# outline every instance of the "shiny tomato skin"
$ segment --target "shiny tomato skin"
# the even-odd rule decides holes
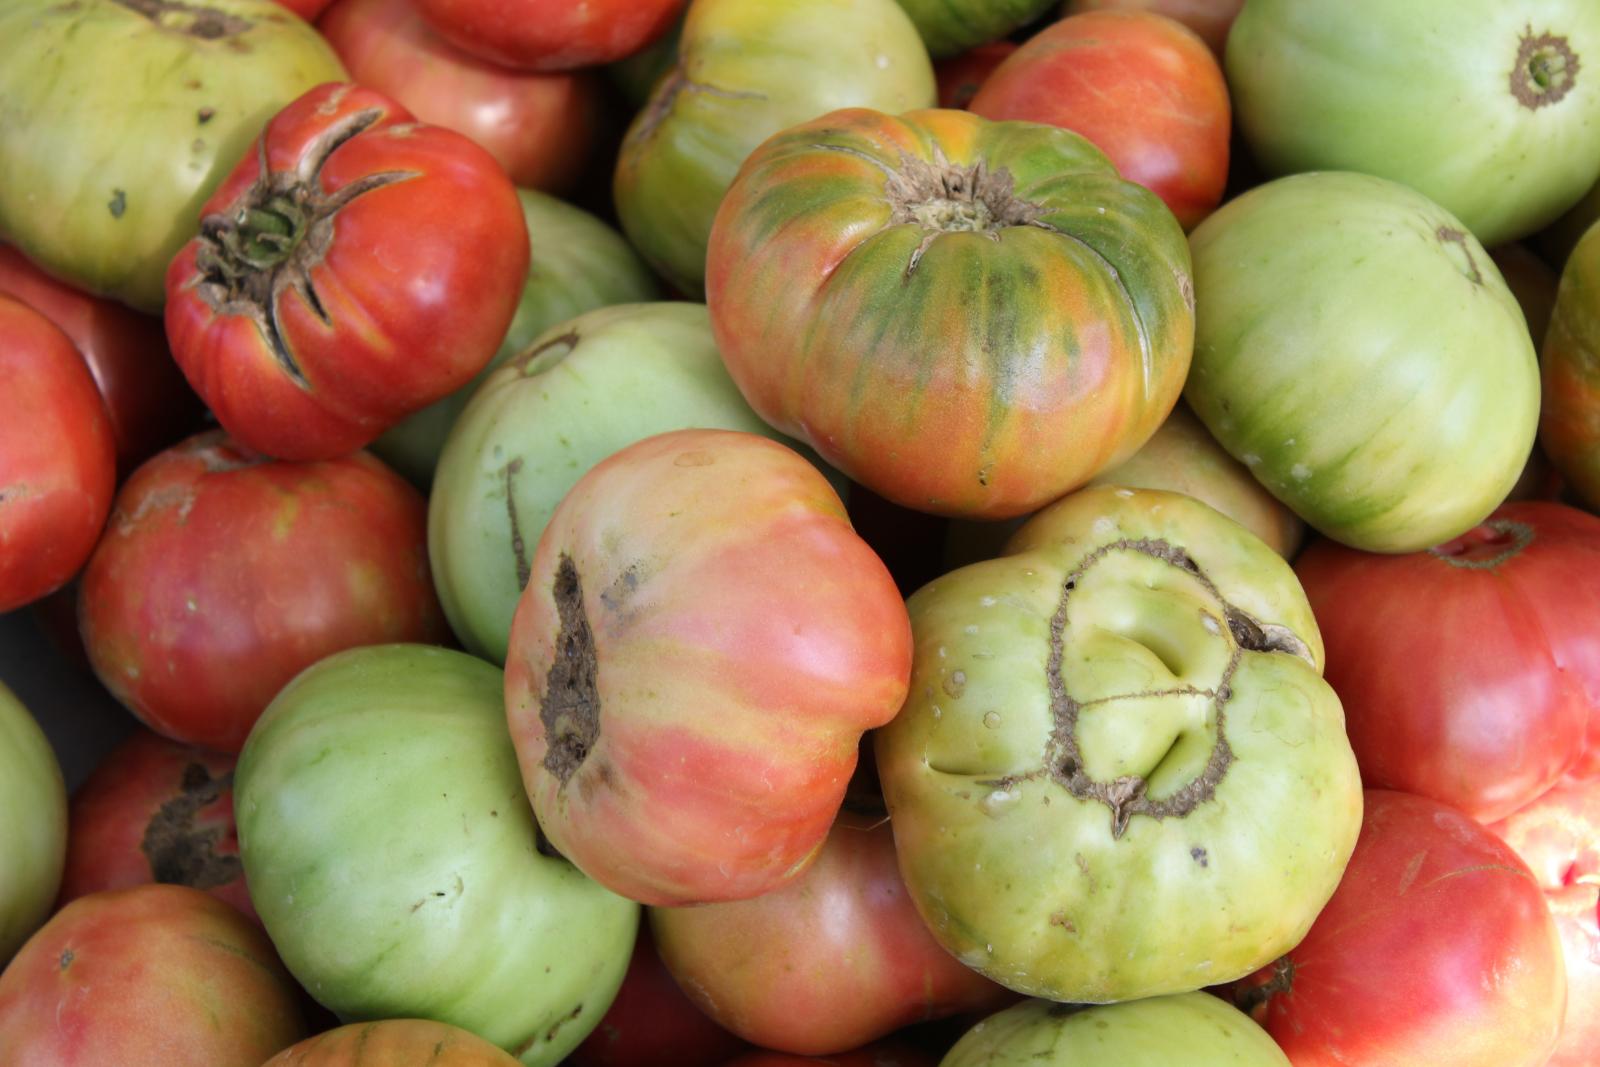
[[[26,943],[0,977],[0,1025],[7,1067],[145,1067],[253,1067],[305,1034],[297,991],[264,933],[229,906],[200,891],[183,886],[147,885],[84,897],[64,907]]]
[[[60,905],[93,893],[151,883],[182,884],[205,891],[231,905],[252,921],[257,921],[244,879],[233,813],[232,785],[235,757],[173,742],[141,728],[114,750],[74,792],[69,809],[68,851],[59,899]]]
[[[41,313],[16,300],[0,295],[0,422],[0,614],[45,596],[66,583],[88,560],[108,515],[115,484],[115,447],[111,424],[91,374],[69,337]]]
[[[123,487],[106,534],[83,576],[79,604],[80,625],[94,671],[112,693],[154,730],[174,740],[237,753],[256,718],[281,687],[302,669],[331,653],[356,646],[402,641],[442,642],[448,632],[429,578],[425,548],[425,502],[414,488],[367,453],[308,463],[269,461],[215,431],[192,438],[148,461]]]
[[[0,244],[0,290],[41,312],[67,334],[88,366],[109,415],[116,445],[119,474],[125,476],[139,463],[197,427],[202,407],[171,358],[160,319],[138,313],[115,301],[89,295],[44,273],[13,247]]]
[[[1342,883],[1304,940],[1277,963],[1233,986],[1234,1000],[1268,1030],[1296,1067],[1437,1067],[1538,1067],[1547,1061],[1560,1028],[1567,993],[1560,940],[1538,885],[1527,866],[1504,842],[1463,814],[1427,798],[1384,790],[1368,790],[1361,834]]]
[[[1488,823],[1532,801],[1568,773],[1588,774],[1600,761],[1600,591],[1593,578],[1600,566],[1600,519],[1573,508],[1541,500],[1507,504],[1463,537],[1426,551],[1392,556],[1360,552],[1324,539],[1306,549],[1295,568],[1321,628],[1327,651],[1327,677],[1343,703],[1348,731],[1366,786],[1425,794]]]
[[[590,71],[539,73],[516,71],[480,58],[451,45],[426,25],[410,0],[338,0],[319,20],[318,27],[349,71],[353,80],[393,97],[422,121],[462,132],[489,151],[505,169],[515,186],[559,193],[569,191],[586,166],[602,116],[602,89],[598,74]]]
[[[762,1048],[808,1055],[826,1055],[850,1050],[912,1024],[963,1013],[995,1011],[1018,997],[968,968],[938,944],[917,911],[898,870],[892,830],[886,815],[857,813],[842,811],[817,858],[795,880],[755,899],[693,908],[651,908],[650,923],[665,964],[694,1002],[724,1026]]]
[[[566,70],[617,61],[641,50],[668,31],[687,0],[586,0],[581,4],[565,0],[417,0],[417,8],[437,32],[466,51],[509,67],[541,71]]]
[[[937,61],[934,66],[938,95],[938,106],[942,108],[967,109],[985,81],[1002,62],[1018,50],[1019,46],[1015,41],[1001,40],[983,44],[951,57]]]
[[[456,131],[418,123],[403,107],[376,91],[348,83],[325,83],[302,95],[271,119],[258,141],[203,208],[201,235],[183,246],[168,268],[165,322],[175,360],[225,429],[249,448],[283,459],[328,459],[358,449],[400,419],[463,386],[490,360],[511,321],[527,269],[529,249],[515,188],[489,153]],[[281,250],[268,243],[286,227],[292,234]]]
[[[1045,122],[1078,132],[1106,153],[1123,177],[1155,191],[1188,231],[1220,204],[1228,174],[1231,123],[1228,90],[1218,60],[1201,39],[1182,24],[1161,15],[1144,12],[1100,12],[1072,16],[1048,26],[1003,62],[984,82],[968,109],[989,119]]]
[[[1093,11],[1151,11],[1177,20],[1199,35],[1219,58],[1223,55],[1229,31],[1245,0],[1068,0],[1061,11],[1064,16]]]
[[[1567,1012],[1560,1040],[1547,1067],[1591,1067],[1600,1061],[1600,781],[1562,784],[1488,829],[1506,841],[1529,866],[1544,892],[1561,937],[1568,984]]]
[[[681,430],[637,441],[593,467],[563,498],[541,536],[512,625],[504,691],[507,718],[529,797],[549,842],[595,881],[640,903],[674,905],[743,899],[771,890],[796,876],[822,845],[846,792],[862,733],[893,718],[905,696],[911,661],[910,622],[887,568],[850,527],[843,505],[823,475],[802,456],[764,437],[735,431]]]

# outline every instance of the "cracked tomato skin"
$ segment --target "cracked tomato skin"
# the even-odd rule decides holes
[[[847,475],[897,504],[941,514],[1004,519],[1039,508],[1132,454],[1157,430],[1180,396],[1195,336],[1189,252],[1181,227],[1155,194],[1121,178],[1104,155],[1076,133],[1035,123],[995,122],[955,110],[917,111],[898,117],[853,108],[822,116],[773,136],[746,161],[717,214],[706,262],[708,302],[719,347],[736,383],[757,413],[781,431],[806,442]]]
[[[1541,1067],[1547,1062],[1561,1026],[1567,992],[1560,939],[1537,880],[1509,846],[1469,817],[1432,799],[1387,790],[1368,790],[1359,841],[1338,889],[1306,936],[1282,960],[1232,987],[1232,997],[1275,1038],[1295,1067],[1436,1067]]]
[[[796,452],[766,438],[736,431],[684,430],[656,435],[622,449],[590,470],[562,500],[541,536],[511,628],[504,706],[527,788],[541,827],[558,850],[611,890],[648,904],[673,905],[747,899],[789,882],[815,857],[844,798],[863,732],[890,719],[905,695],[911,637],[903,602],[885,566],[850,526],[844,507],[824,476]]]
[[[444,397],[471,380],[492,358],[515,313],[529,261],[528,239],[515,189],[494,157],[460,133],[421,123],[387,96],[354,84],[326,83],[300,96],[268,123],[261,137],[204,207],[200,235],[184,246],[168,268],[165,321],[175,360],[222,425],[247,447],[283,459],[327,459],[361,448],[406,415]]]
[[[518,1067],[518,1061],[492,1044],[458,1027],[423,1019],[392,1019],[381,1021],[349,1024],[304,1040],[272,1057],[263,1067],[405,1067],[410,1064],[431,1067]]]
[[[73,794],[69,810],[68,848],[59,897],[60,905],[93,893],[151,883],[182,884],[206,891],[257,922],[244,879],[233,815],[233,776],[236,759],[231,755],[176,743],[140,728],[105,759]]]
[[[148,726],[175,740],[237,753],[256,718],[284,684],[318,659],[345,648],[396,641],[444,641],[449,632],[430,580],[425,546],[426,504],[415,489],[367,453],[308,463],[273,462],[236,445],[218,430],[189,439],[147,462],[121,490],[105,534],[81,577],[79,625],[92,667],[106,688]]]
[[[1073,494],[1037,515],[1013,538],[1004,557],[960,569],[918,591],[909,602],[916,645],[910,696],[896,720],[876,733],[877,766],[893,823],[901,871],[921,914],[945,949],[990,978],[1027,995],[1072,1002],[1110,1002],[1186,991],[1248,974],[1296,944],[1334,890],[1361,824],[1361,789],[1337,698],[1321,677],[1322,647],[1315,621],[1287,562],[1249,532],[1196,500],[1162,491],[1099,486]]]

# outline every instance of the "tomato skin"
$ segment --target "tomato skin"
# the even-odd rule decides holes
[[[66,906],[34,935],[0,976],[0,1032],[6,1037],[7,1067],[102,1067],[109,1064],[160,1064],[164,1067],[253,1067],[305,1034],[297,991],[263,932],[228,905],[186,886],[147,885],[88,896]]]
[[[910,667],[910,627],[902,601],[884,565],[850,528],[843,505],[824,477],[800,455],[763,437],[732,431],[684,430],[652,436],[617,452],[590,470],[561,501],[541,536],[512,626],[505,678],[505,709],[530,800],[550,843],[594,880],[641,903],[672,905],[740,899],[760,895],[795,877],[821,846],[846,791],[862,732],[890,720],[904,698]]]
[[[937,1067],[937,1060],[933,1055],[898,1041],[891,1040],[872,1044],[864,1048],[832,1055],[812,1057],[766,1050],[757,1050],[728,1061],[723,1067]]]
[[[1278,1041],[1295,1067],[1419,1067],[1447,1063],[1460,1067],[1537,1067],[1544,1064],[1557,1038],[1567,995],[1560,940],[1536,880],[1508,845],[1465,815],[1428,798],[1384,790],[1367,790],[1363,828],[1343,881],[1303,941],[1279,962],[1232,986],[1233,996]]]
[[[1200,36],[1219,58],[1223,55],[1228,34],[1232,24],[1244,4],[1244,0],[1068,0],[1062,9],[1063,17],[1091,11],[1151,11],[1179,21]]]
[[[515,312],[530,254],[516,191],[492,156],[458,132],[414,122],[410,112],[378,92],[351,84],[325,83],[301,96],[269,121],[261,138],[203,208],[202,235],[184,246],[167,271],[166,326],[174,358],[223,426],[247,447],[284,459],[327,459],[358,449],[407,414],[444,397],[470,380],[491,359]],[[288,227],[292,235],[285,249],[269,249],[252,234]]]
[[[1554,307],[1541,350],[1542,407],[1540,411],[1539,440],[1550,460],[1586,507],[1600,507],[1600,224],[1589,228],[1571,251],[1562,269]]]
[[[252,921],[258,921],[244,881],[233,814],[232,786],[235,757],[176,743],[140,728],[107,757],[74,793],[69,809],[70,833],[59,902],[63,905],[88,894],[150,883],[183,884],[206,891],[234,907]]]
[[[459,1027],[424,1019],[389,1019],[375,1022],[352,1023],[309,1038],[273,1056],[263,1067],[396,1067],[425,1063],[430,1067],[519,1067],[519,1061],[494,1045]]]
[[[1019,44],[1008,40],[988,42],[935,63],[934,67],[938,93],[938,106],[942,108],[967,109],[985,81],[1005,60],[1018,50]]]
[[[0,973],[17,949],[49,918],[60,882],[68,834],[67,796],[62,772],[54,750],[33,713],[0,680],[0,811],[8,814],[0,823]],[[14,817],[16,812],[27,812],[26,818]]]
[[[0,294],[0,380],[6,383],[0,402],[0,612],[10,611],[43,597],[66,583],[88,560],[107,517],[115,484],[115,446],[110,421],[91,375],[69,338],[40,312]]]
[[[139,463],[199,425],[201,406],[170,356],[161,320],[137,313],[113,301],[89,295],[47,275],[11,246],[0,245],[0,290],[40,312],[67,334],[88,366],[109,415],[116,445],[119,474],[125,476]]]
[[[568,0],[417,0],[417,9],[438,33],[466,51],[509,67],[539,71],[558,71],[614,62],[645,48],[668,30],[687,0],[590,0],[576,5]]]
[[[1218,61],[1196,34],[1166,16],[1142,12],[1102,12],[1073,16],[1054,23],[1033,37],[986,79],[968,109],[991,120],[1013,119],[1048,123],[1078,132],[1104,151],[1123,177],[1155,191],[1188,231],[1219,205],[1228,176],[1230,121],[1228,90]]]
[[[448,632],[429,578],[424,541],[426,505],[418,492],[365,452],[316,463],[273,462],[247,452],[216,431],[196,436],[149,461],[124,486],[105,537],[83,575],[79,605],[81,630],[95,673],[117,698],[156,731],[176,740],[236,753],[267,702],[301,669],[340,649],[392,641],[442,641]]]
[[[808,1055],[825,1055],[845,1051],[885,1036],[902,1027],[965,1012],[989,1012],[1018,998],[960,963],[940,946],[917,912],[898,870],[892,829],[885,814],[862,815],[845,808],[816,859],[794,880],[755,899],[693,908],[654,908],[648,914],[663,960],[693,1001],[729,1029],[762,1048]]]
[[[446,42],[428,27],[409,0],[341,0],[325,12],[317,24],[348,70],[353,80],[392,97],[423,121],[461,132],[482,146],[504,167],[515,186],[559,193],[570,190],[586,165],[602,118],[600,75],[589,71],[541,74],[515,71],[481,59]]]
[[[1463,537],[1426,551],[1392,557],[1360,552],[1323,540],[1307,548],[1295,565],[1321,628],[1327,650],[1327,677],[1342,701],[1351,742],[1367,786],[1427,795],[1489,823],[1532,801],[1577,766],[1586,742],[1600,746],[1600,657],[1600,596],[1592,577],[1600,566],[1600,518],[1553,502],[1527,501],[1505,505]]]

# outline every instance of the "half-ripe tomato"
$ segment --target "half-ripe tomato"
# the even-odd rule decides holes
[[[52,592],[76,574],[90,556],[106,520],[115,487],[115,445],[110,421],[91,374],[69,337],[41,313],[16,300],[0,295],[0,460],[0,614],[21,607]]]
[[[411,412],[444,397],[470,380],[491,359],[514,315],[529,260],[528,238],[514,186],[488,152],[452,130],[417,123],[405,109],[381,93],[352,84],[325,83],[300,97],[270,120],[259,140],[204,207],[200,235],[184,246],[167,270],[166,326],[175,359],[228,432],[248,447],[284,459],[327,459],[359,448]]]
[[[1600,507],[1600,225],[1593,225],[1582,237],[1567,259],[1560,278],[1555,304],[1541,351],[1542,402],[1538,437],[1546,455],[1580,499],[1590,508]]]
[[[427,26],[411,0],[339,0],[317,23],[356,82],[391,96],[423,121],[464,133],[489,151],[517,186],[561,193],[571,188],[588,161],[601,121],[601,81],[592,71],[541,73],[518,71],[482,59],[450,44]]]
[[[1509,846],[1466,816],[1435,801],[1405,793],[1369,789],[1359,840],[1340,886],[1303,941],[1280,960],[1232,987],[1235,1002],[1250,1012],[1280,1044],[1295,1067],[1435,1067],[1541,1067],[1552,1053],[1562,1021],[1567,992],[1560,940],[1537,881]]]
[[[519,1061],[489,1042],[461,1028],[436,1021],[417,1019],[390,1019],[372,1022],[352,1023],[301,1041],[270,1059],[263,1067],[398,1067],[424,1064],[428,1067],[519,1067]]]
[[[1080,133],[1107,154],[1125,179],[1142,184],[1158,194],[1188,230],[1216,208],[1222,197],[1229,167],[1230,109],[1227,85],[1216,57],[1196,34],[1174,20],[1148,12],[1102,12],[1073,16],[1053,24],[1029,40],[989,76],[970,103],[970,111],[994,120],[1014,119],[1048,123]]]
[[[686,0],[586,0],[578,4],[567,0],[415,0],[419,11],[442,36],[476,55],[510,67],[543,71],[565,70],[613,62],[641,50],[669,29]]]
[[[1323,540],[1306,549],[1295,567],[1320,626],[1327,652],[1326,676],[1344,705],[1347,729],[1366,785],[1427,795],[1487,822],[1503,817],[1540,795],[1577,766],[1587,742],[1595,748],[1583,767],[1600,764],[1600,545],[1600,519],[1565,505],[1540,501],[1506,504],[1484,523],[1460,537],[1426,551],[1397,556],[1365,553]]]

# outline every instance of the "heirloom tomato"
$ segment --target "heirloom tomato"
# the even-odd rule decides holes
[[[352,1023],[307,1039],[275,1055],[262,1067],[424,1067],[517,1067],[518,1061],[494,1045],[459,1027],[423,1019],[391,1019],[374,1022]]]
[[[1600,508],[1600,225],[1594,225],[1586,232],[1566,261],[1542,352],[1541,368],[1543,405],[1540,414],[1539,436],[1547,456],[1579,497],[1589,508]]]
[[[1041,15],[1050,7],[1054,0],[897,0],[912,21],[931,55],[938,57],[949,56],[1004,36]]]
[[[1121,178],[1103,154],[1075,133],[1034,123],[993,122],[954,109],[915,112],[899,117],[854,108],[822,116],[771,138],[748,159],[719,209],[707,257],[707,292],[717,342],[734,380],[757,413],[778,429],[811,444],[825,460],[884,497],[920,511],[1001,519],[1035,510],[1131,455],[1154,433],[1178,399],[1189,364],[1194,325],[1189,253],[1181,227],[1153,193]]]
[[[1203,39],[1216,55],[1223,56],[1229,31],[1245,0],[1068,0],[1063,9],[1064,16],[1094,11],[1147,11],[1166,16],[1186,25]]]
[[[543,71],[557,71],[615,62],[644,48],[668,30],[686,0],[507,0],[415,0],[418,11],[440,35],[471,53],[507,67]]]
[[[357,449],[406,416],[464,385],[487,364],[511,322],[529,260],[528,238],[514,188],[492,156],[459,132],[415,122],[404,108],[376,91],[353,84],[319,85],[278,113],[204,208],[199,235],[175,256],[167,273],[166,327],[176,361],[225,429],[249,448],[283,459],[328,459]]]
[[[68,831],[67,800],[61,769],[50,743],[32,715],[5,684],[0,681],[0,973],[16,950],[50,914],[60,884]]]

